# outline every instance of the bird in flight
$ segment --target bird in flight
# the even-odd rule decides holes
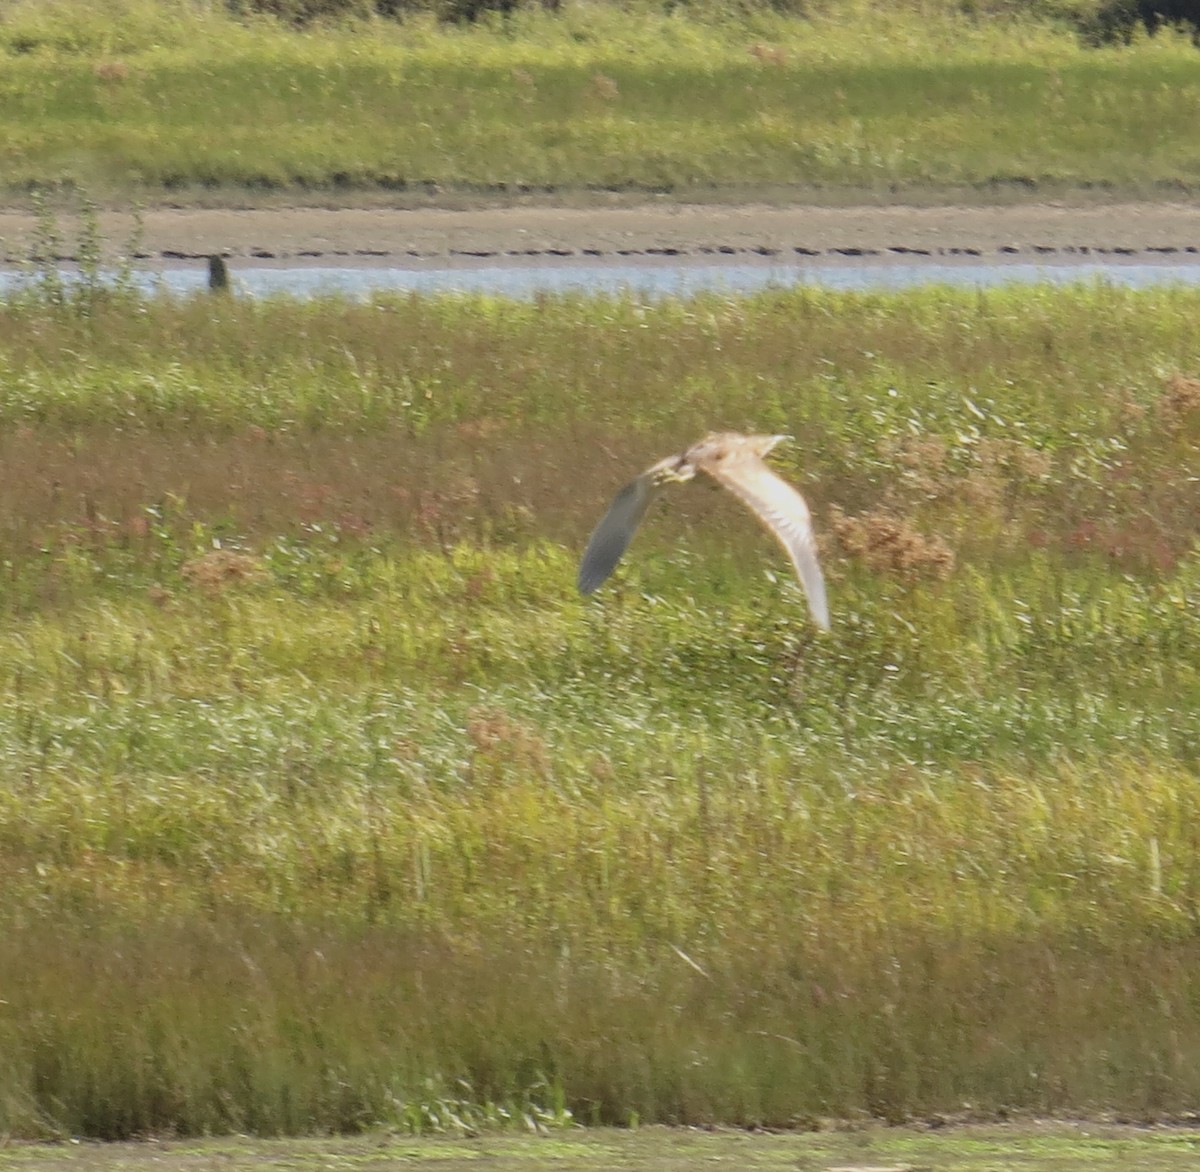
[[[819,565],[809,510],[800,494],[766,465],[764,458],[786,435],[745,435],[727,432],[711,434],[680,454],[656,462],[619,492],[591,535],[580,564],[577,584],[581,593],[591,594],[608,578],[629,545],[649,505],[664,485],[689,481],[701,470],[741,499],[784,546],[803,588],[814,620],[823,630],[830,627],[824,579]]]

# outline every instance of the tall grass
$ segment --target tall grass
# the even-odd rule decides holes
[[[710,17],[579,4],[560,15],[523,12],[500,24],[447,29],[420,22],[379,22],[299,33],[271,23],[238,24],[214,10],[163,4],[133,6],[127,19],[41,4],[17,6],[0,25],[0,47],[8,48],[4,102],[0,104],[0,166],[10,192],[61,182],[114,196],[234,186],[274,189],[492,190],[618,188],[688,191],[765,185],[882,191],[1060,184],[1174,192],[1197,182],[1191,116],[1198,90],[1192,45],[1170,34],[1118,49],[1085,49],[1071,28],[1039,20],[970,19],[953,7],[832,4],[807,20],[758,14]]]
[[[393,298],[361,303],[26,295],[0,307],[0,569],[0,997],[0,1128],[18,1134],[350,1130],[380,1121],[417,1129],[643,1120],[791,1124],[826,1115],[1111,1108],[1151,1116],[1189,1108],[1199,1090],[1195,923],[1200,909],[1196,502],[1200,293],[1087,287],[872,295],[799,290],[732,300]],[[778,464],[812,499],[833,597],[834,631],[817,634],[773,547],[734,501],[683,489],[653,516],[612,585],[587,602],[573,593],[574,558],[609,494],[646,461],[724,426],[791,431]]]

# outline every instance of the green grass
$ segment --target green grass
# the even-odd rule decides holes
[[[338,1131],[384,1122],[418,1131],[585,1120],[794,1124],[829,1115],[1112,1109],[1149,1117],[1190,1109],[1200,1088],[1197,954],[1200,703],[1197,528],[1200,391],[1171,376],[1200,366],[1200,292],[1091,286],[873,295],[800,290],[729,299],[382,297],[373,302],[83,297],[53,307],[34,291],[0,307],[0,455],[8,480],[0,512],[0,940],[0,1130],[22,1135]],[[698,487],[672,496],[649,521],[616,579],[591,601],[573,591],[577,553],[609,495],[639,468],[715,426],[791,431],[777,462],[813,502],[830,584],[834,631],[816,633],[775,549],[734,502]]]
[[[617,189],[693,192],[782,186],[812,192],[1027,189],[1041,185],[1177,193],[1198,183],[1192,112],[1200,95],[1196,50],[1173,33],[1118,49],[1085,49],[1068,26],[1035,19],[968,18],[943,4],[877,11],[864,4],[838,3],[807,20],[758,14],[706,18],[578,3],[561,15],[521,13],[505,24],[445,29],[422,21],[385,22],[298,33],[267,22],[247,26],[189,5],[129,3],[102,15],[65,5],[17,4],[0,25],[0,51],[8,50],[0,97],[0,169],[13,196],[35,185],[75,184],[120,198],[137,189],[146,198],[209,188],[417,192]]]
[[[355,1167],[369,1172],[428,1162],[445,1172],[464,1172],[485,1162],[489,1168],[526,1172],[548,1168],[585,1172],[623,1167],[650,1167],[676,1172],[718,1162],[758,1172],[787,1168],[811,1172],[833,1168],[939,1169],[948,1172],[990,1172],[1015,1167],[1037,1172],[1093,1172],[1098,1168],[1128,1168],[1157,1172],[1194,1167],[1198,1143],[1195,1130],[1186,1127],[1146,1128],[1092,1122],[1060,1123],[1018,1121],[1001,1125],[962,1124],[937,1128],[850,1126],[784,1133],[642,1127],[628,1130],[593,1129],[534,1136],[483,1135],[469,1138],[414,1138],[377,1132],[363,1137],[259,1140],[246,1137],[190,1140],[157,1139],[154,1143],[12,1145],[0,1150],[0,1168],[47,1172],[78,1168],[132,1172],[142,1168],[191,1169],[199,1162],[233,1162],[238,1168]]]

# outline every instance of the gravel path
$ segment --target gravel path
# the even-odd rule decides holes
[[[426,266],[432,263],[477,264],[520,256],[538,264],[566,256],[632,259],[671,256],[714,258],[763,256],[855,263],[865,256],[909,262],[922,258],[977,257],[986,260],[1060,260],[1114,257],[1142,260],[1200,261],[1200,206],[1151,203],[945,207],[835,207],[714,206],[667,203],[615,208],[510,207],[468,210],[286,207],[249,209],[161,208],[145,211],[139,254],[155,265],[186,263],[213,252],[256,263]],[[0,210],[0,262],[11,265],[30,255],[35,237],[35,220],[25,212]],[[122,248],[130,240],[134,221],[128,213],[102,212],[100,228],[107,247]],[[63,220],[64,252],[69,255],[78,236],[70,220]]]

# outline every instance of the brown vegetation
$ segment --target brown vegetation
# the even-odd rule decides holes
[[[184,579],[211,594],[220,594],[230,587],[263,579],[265,575],[259,560],[247,554],[231,550],[218,549],[185,561],[180,570]]]
[[[1195,417],[1200,410],[1200,379],[1188,377],[1176,372],[1166,381],[1166,388],[1159,398],[1157,406],[1162,419],[1169,427],[1176,428]]]
[[[846,556],[860,560],[873,571],[897,575],[904,578],[926,577],[945,578],[953,571],[955,560],[953,551],[939,536],[923,536],[908,520],[878,509],[853,517],[834,505],[830,510],[831,527]]]

